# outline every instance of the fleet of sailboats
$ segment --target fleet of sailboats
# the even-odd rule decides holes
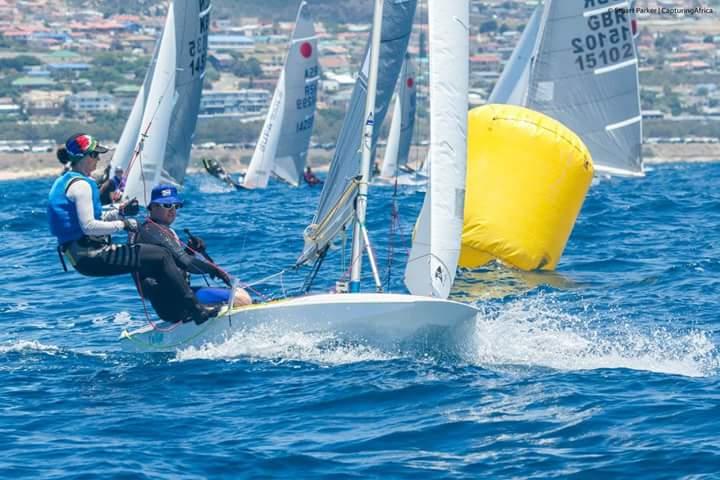
[[[239,328],[250,328],[255,324],[268,322],[306,329],[334,329],[366,338],[370,335],[390,341],[404,340],[428,328],[453,327],[476,318],[477,308],[447,299],[457,266],[462,228],[465,179],[469,44],[468,39],[469,0],[429,1],[431,130],[433,160],[430,170],[430,185],[416,228],[415,240],[404,280],[412,294],[382,294],[373,255],[368,247],[369,235],[365,226],[371,163],[374,147],[377,99],[381,94],[379,68],[383,61],[383,47],[389,47],[381,41],[402,22],[393,22],[409,14],[406,8],[414,9],[412,2],[392,2],[383,7],[383,0],[375,0],[372,38],[363,70],[365,74],[361,95],[365,101],[362,129],[359,133],[361,156],[360,168],[349,184],[344,186],[328,216],[340,218],[327,224],[340,224],[333,234],[325,233],[325,247],[314,237],[309,243],[297,263],[316,262],[315,275],[330,243],[342,228],[353,226],[353,246],[349,293],[305,295],[280,301],[231,310],[200,325],[189,323],[159,330],[151,325],[132,332],[123,332],[121,339],[126,349],[140,351],[163,351],[220,340]],[[377,293],[360,293],[362,263],[366,252],[373,272]],[[388,101],[393,86],[384,92]],[[349,214],[340,209],[346,204]]]
[[[131,350],[162,351],[219,340],[240,329],[270,321],[292,327],[336,329],[361,336],[382,333],[385,338],[405,340],[424,328],[451,327],[475,318],[477,310],[473,305],[447,300],[455,278],[461,246],[464,214],[467,138],[469,0],[428,0],[430,131],[430,154],[425,164],[428,187],[416,225],[403,280],[410,294],[383,293],[366,223],[368,192],[379,127],[388,109],[396,82],[400,80],[383,175],[390,177],[407,161],[415,106],[414,71],[406,55],[417,0],[391,1],[375,0],[373,28],[316,213],[304,233],[304,246],[295,266],[312,265],[301,296],[226,311],[202,325],[180,324],[164,330],[151,325],[121,335],[125,347]],[[539,110],[574,128],[588,145],[601,172],[625,175],[641,175],[639,103],[637,81],[637,58],[630,19],[621,12],[622,1],[589,10],[580,3],[546,0],[543,8],[536,9],[490,99],[494,102],[516,103]],[[265,188],[271,173],[291,184],[298,184],[310,133],[300,126],[313,123],[317,76],[315,36],[304,1],[300,7],[290,50],[244,186],[251,188]],[[336,294],[308,294],[332,243],[352,231],[350,283],[338,282]],[[152,82],[167,61],[162,45],[171,28],[167,26],[142,91],[144,133],[139,133],[139,153],[154,122],[145,122],[149,98],[159,99]],[[362,270],[366,254],[376,293],[362,293]]]

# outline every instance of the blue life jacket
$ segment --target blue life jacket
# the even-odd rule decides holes
[[[60,245],[82,238],[84,234],[80,226],[75,203],[68,198],[67,191],[70,183],[75,179],[88,182],[92,190],[93,211],[95,219],[100,220],[102,213],[99,189],[95,181],[81,173],[70,171],[56,179],[49,193],[49,202],[47,210],[50,230],[53,235],[57,237]]]

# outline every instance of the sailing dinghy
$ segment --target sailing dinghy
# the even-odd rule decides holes
[[[634,40],[637,28],[635,19],[628,9],[628,0],[608,0],[600,2],[556,0],[545,0],[544,6],[536,8],[489,99],[489,103],[506,103],[524,106],[543,113],[558,120],[578,134],[590,150],[596,173],[621,176],[643,176],[642,150],[642,120],[640,105],[637,51]]]
[[[323,235],[310,236],[306,231],[306,246],[297,263],[314,262],[318,269],[338,231],[331,235],[325,228],[338,224],[353,229],[353,250],[349,293],[308,295],[230,310],[200,325],[192,323],[151,325],[120,335],[124,348],[133,351],[167,351],[223,341],[236,331],[262,324],[269,324],[281,329],[299,328],[306,331],[333,330],[354,338],[394,343],[409,340],[424,332],[457,327],[475,319],[478,310],[473,306],[447,299],[456,271],[463,221],[464,185],[465,180],[469,44],[468,40],[469,0],[429,0],[430,41],[431,138],[433,153],[428,192],[417,225],[412,251],[404,280],[411,294],[359,293],[363,255],[366,250],[378,293],[381,287],[374,258],[368,245],[370,237],[364,225],[370,172],[381,38],[392,33],[382,21],[403,11],[410,2],[391,2],[383,12],[383,0],[376,0],[368,69],[365,117],[361,146],[361,175],[355,178],[343,197],[350,199],[352,216],[340,222],[328,220],[310,229],[317,234],[322,229]],[[329,216],[344,215],[344,211],[338,207]]]
[[[149,202],[152,188],[161,183],[181,184],[184,179],[196,126],[207,56],[207,40],[210,22],[211,0],[172,0],[169,5],[165,24],[144,80],[122,133],[112,162],[113,168],[120,167],[125,171],[126,185],[123,196],[123,201],[135,198],[145,207]]]
[[[270,109],[267,115],[252,158],[242,184],[246,189],[266,188],[271,174],[283,181],[295,187],[300,185],[305,167],[308,148],[314,122],[319,74],[317,47],[317,39],[307,3],[303,1],[299,8],[285,63],[272,99]]]

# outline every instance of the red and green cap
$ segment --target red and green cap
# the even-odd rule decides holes
[[[66,149],[71,157],[76,160],[79,160],[88,155],[94,152],[101,153],[106,153],[109,149],[98,142],[97,139],[90,135],[84,134],[77,134],[68,139],[65,144]]]

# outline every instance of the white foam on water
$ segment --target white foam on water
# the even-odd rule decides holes
[[[144,324],[144,321],[134,320],[133,319],[129,312],[121,311],[116,313],[112,316],[111,323],[115,325],[126,326],[140,326]]]
[[[237,332],[222,344],[207,344],[199,348],[191,347],[178,351],[176,355],[176,361],[204,359],[209,360],[223,360],[241,358],[247,358],[280,361],[303,361],[326,365],[339,365],[369,361],[382,361],[391,359],[391,356],[377,349],[354,342],[348,342],[332,332],[307,332],[288,330],[271,325],[261,325],[254,328]]]
[[[674,332],[662,327],[644,328],[618,318],[613,312],[599,313],[586,312],[582,316],[567,314],[551,300],[542,295],[531,299],[523,299],[487,310],[478,315],[475,331],[465,350],[471,362],[483,365],[524,365],[548,367],[560,370],[585,370],[622,368],[695,377],[715,375],[720,368],[720,359],[717,348],[707,333],[699,331]]]
[[[52,345],[46,345],[40,342],[33,340],[18,340],[4,344],[0,344],[0,354],[28,352],[40,352],[53,355],[58,353],[61,351],[59,347]]]
[[[199,182],[198,186],[198,190],[203,193],[223,193],[234,192],[235,188],[230,186],[223,182],[215,178],[211,178],[203,177]]]
[[[21,312],[26,310],[30,307],[28,302],[19,302],[13,305],[9,305],[1,310],[0,309],[0,313],[12,313]]]

